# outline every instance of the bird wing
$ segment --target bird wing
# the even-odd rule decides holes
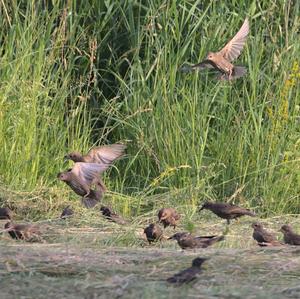
[[[188,268],[178,273],[171,277],[167,280],[168,282],[180,284],[185,283],[187,283],[195,279],[198,272],[199,271],[196,271],[192,268]]]
[[[197,64],[195,64],[191,66],[190,65],[191,69],[197,69],[201,70],[208,69],[214,69],[212,68],[216,69],[217,68],[215,64],[214,65],[213,61],[205,59],[206,60],[204,60]]]
[[[105,171],[109,166],[109,164],[88,163],[80,162],[76,162],[78,163],[75,163],[71,171],[73,174],[77,176],[80,181],[89,186],[97,180],[98,180],[99,175]]]
[[[115,160],[122,156],[123,155],[126,148],[126,145],[120,144],[111,144],[113,145],[108,145],[94,148],[89,151],[87,155],[87,156],[92,163],[106,164],[110,164]]]
[[[247,36],[249,32],[249,23],[248,18],[246,18],[242,26],[236,35],[226,44],[224,48],[219,51],[219,52],[226,60],[231,61],[235,60],[240,54],[245,44]]]

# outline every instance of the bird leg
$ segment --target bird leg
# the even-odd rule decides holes
[[[227,219],[227,225],[230,225],[230,219]]]

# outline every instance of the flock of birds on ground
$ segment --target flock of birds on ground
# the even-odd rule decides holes
[[[78,152],[72,152],[64,157],[75,162],[72,168],[58,174],[58,179],[66,183],[77,195],[81,196],[82,203],[87,208],[92,208],[101,201],[106,190],[106,188],[100,176],[103,172],[111,166],[113,162],[123,156],[126,148],[124,144],[112,144],[91,149],[86,155],[82,155]],[[197,69],[202,70],[208,68],[217,71],[216,79],[223,80],[232,80],[243,76],[246,72],[246,68],[241,66],[235,66],[232,63],[240,54],[244,46],[249,30],[249,23],[247,17],[242,26],[238,32],[220,51],[215,53],[209,52],[206,59],[199,63],[191,66],[185,65],[180,69],[185,72]],[[253,237],[260,246],[269,246],[300,245],[300,235],[296,234],[290,225],[283,225],[280,230],[283,234],[284,238],[284,243],[278,240],[274,234],[263,228],[262,224],[258,222],[252,223],[253,233]],[[160,241],[164,238],[163,234],[163,230],[160,226],[161,223],[164,228],[171,226],[176,229],[177,223],[180,219],[180,215],[172,208],[162,208],[158,213],[158,222],[149,224],[143,231],[149,243]],[[14,224],[11,222],[12,218],[12,212],[8,207],[0,208],[0,219],[6,219],[10,220],[4,226],[6,232],[14,239],[19,239],[27,241],[31,241],[32,237],[41,235],[37,225],[23,224]],[[183,249],[205,248],[225,239],[225,235],[215,236],[196,236],[187,232],[178,232],[167,239],[177,241],[178,245]],[[231,220],[246,215],[253,217],[256,216],[252,211],[238,206],[226,203],[205,202],[199,210],[208,209],[219,217],[227,220],[228,226]],[[167,279],[168,282],[178,284],[186,283],[194,280],[201,271],[201,266],[208,258],[199,258],[193,259],[191,267],[182,271]],[[122,217],[112,211],[110,207],[101,206],[100,210],[107,219],[122,225],[128,223]],[[73,215],[73,210],[68,206],[62,211],[61,218],[66,218]]]

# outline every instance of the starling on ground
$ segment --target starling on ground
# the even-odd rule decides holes
[[[8,220],[12,219],[12,212],[9,208],[5,207],[6,208],[0,208],[0,219],[10,219]]]
[[[11,222],[7,222],[4,227],[11,237],[11,238],[20,240],[31,241],[39,240],[40,242],[40,234],[41,234],[39,229],[38,226],[29,224],[12,224]]]
[[[189,283],[196,279],[198,274],[202,272],[202,267],[201,269],[202,263],[209,259],[207,258],[195,258],[192,263],[192,266],[182,271],[181,271],[173,276],[168,278],[167,281],[168,283],[172,283],[179,286],[185,283]]]
[[[224,236],[202,236],[196,237],[191,234],[186,232],[181,232],[183,233],[177,233],[170,237],[169,240],[177,240],[179,246],[183,249],[184,249],[205,248],[225,239]]]
[[[209,52],[205,60],[197,64],[190,66],[185,65],[182,69],[182,71],[188,71],[196,69],[204,69],[209,68],[217,70],[221,75],[218,76],[218,79],[225,80],[229,80],[243,76],[246,72],[246,67],[236,66],[231,63],[239,57],[242,50],[245,44],[249,31],[249,22],[247,18],[246,18],[242,26],[238,32],[220,51],[216,52]]]
[[[158,217],[159,221],[158,222],[162,223],[165,229],[168,226],[173,226],[175,230],[177,223],[177,222],[180,218],[180,215],[172,208],[162,208],[158,213]]]
[[[261,223],[257,222],[253,223],[252,226],[253,230],[254,228],[253,235],[254,240],[256,240],[259,246],[279,246],[284,245],[276,239],[275,235],[271,233],[264,229]]]
[[[60,217],[61,218],[63,219],[68,218],[74,214],[74,211],[69,207],[71,206],[68,206],[64,208]]]
[[[284,241],[286,244],[295,245],[300,245],[300,235],[296,234],[292,229],[293,228],[289,225],[283,225],[280,230],[283,233],[284,237]]]
[[[127,221],[122,218],[122,217],[111,210],[111,208],[104,206],[103,205],[100,209],[104,217],[110,221],[114,222],[118,224],[123,225],[127,223]]]
[[[66,155],[65,158],[68,159],[72,160],[75,162],[95,163],[102,164],[106,164],[111,165],[113,161],[114,161],[124,155],[124,152],[126,148],[126,145],[120,144],[114,144],[110,145],[107,145],[94,148],[89,151],[86,155],[82,155],[78,152],[73,152]]]
[[[152,223],[144,229],[144,233],[146,234],[147,239],[149,243],[154,242],[160,240],[161,240],[162,236],[163,236],[163,232],[161,228],[156,224]]]
[[[199,211],[200,211],[204,209],[208,209],[221,218],[226,219],[228,224],[230,224],[230,220],[233,219],[246,215],[253,217],[255,217],[255,214],[249,210],[244,208],[238,207],[238,206],[226,203],[221,203],[205,202]]]
[[[69,185],[72,190],[77,194],[83,197],[82,202],[88,209],[96,205],[101,199],[106,189],[99,175],[104,172],[109,166],[108,164],[87,163],[79,162],[74,164],[73,168],[63,172],[59,173],[57,177],[62,181]],[[95,189],[91,189],[94,184]]]

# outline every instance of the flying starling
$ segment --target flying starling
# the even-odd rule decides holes
[[[168,226],[173,226],[175,230],[177,223],[177,221],[180,219],[180,215],[172,208],[162,208],[158,213],[158,222],[162,223],[165,229]]]
[[[230,224],[230,220],[238,218],[242,216],[247,215],[253,217],[257,216],[254,213],[247,209],[239,207],[238,206],[226,203],[221,203],[205,202],[199,211],[203,210],[204,209],[208,209],[221,218],[226,219],[228,224]]]
[[[12,224],[11,222],[7,222],[4,227],[11,237],[11,238],[19,240],[32,241],[40,240],[40,234],[41,234],[39,229],[36,225],[26,224]]]
[[[177,240],[178,245],[183,249],[206,248],[220,241],[224,240],[224,236],[202,236],[196,237],[191,234],[186,232],[181,232],[183,233],[177,233],[170,237],[169,240]]]
[[[277,246],[284,245],[276,239],[275,235],[269,232],[263,228],[262,224],[258,222],[254,222],[252,225],[253,230],[254,228],[253,235],[254,240],[256,240],[259,246]]]
[[[9,208],[5,207],[6,208],[0,208],[0,219],[10,219],[8,220],[12,219],[12,212]]]
[[[191,70],[198,69],[202,70],[203,69],[209,68],[217,70],[221,75],[218,76],[218,79],[225,80],[229,80],[243,76],[246,72],[246,67],[236,66],[231,63],[239,57],[242,50],[245,44],[249,31],[249,22],[247,17],[242,26],[238,32],[220,51],[216,52],[209,52],[206,59],[197,64],[189,66],[183,66],[182,71],[186,72]]]
[[[167,281],[169,283],[175,284],[175,285],[179,286],[185,283],[189,283],[193,281],[197,278],[197,275],[202,272],[202,267],[201,269],[202,264],[209,258],[195,258],[192,262],[192,266],[184,270],[179,272],[173,276],[168,278]]]
[[[163,236],[163,232],[161,228],[156,224],[152,223],[144,229],[144,233],[146,234],[147,239],[149,243],[154,242],[160,240],[161,240],[162,236]]]
[[[111,164],[105,164],[89,163],[79,162],[74,164],[73,168],[63,172],[59,173],[57,177],[62,181],[69,185],[72,190],[77,194],[83,197],[81,202],[88,208],[95,206],[101,199],[106,189],[99,175],[104,172]],[[91,189],[94,184],[95,189]]]
[[[74,214],[74,211],[69,207],[71,206],[68,206],[64,208],[61,214],[60,218],[63,219],[68,218]]]
[[[295,245],[300,245],[300,235],[296,234],[292,229],[293,228],[289,225],[283,225],[280,230],[283,233],[284,237],[284,241],[286,244]]]
[[[118,224],[123,225],[127,223],[127,221],[122,218],[122,217],[111,210],[111,208],[104,206],[103,205],[100,209],[104,217],[110,221],[114,222]]]
[[[106,164],[110,165],[117,159],[124,155],[124,152],[126,148],[126,145],[120,144],[114,144],[110,145],[107,145],[93,148],[85,155],[83,155],[78,152],[72,152],[66,155],[65,158],[68,159],[72,160],[75,162],[95,163],[102,164]]]

